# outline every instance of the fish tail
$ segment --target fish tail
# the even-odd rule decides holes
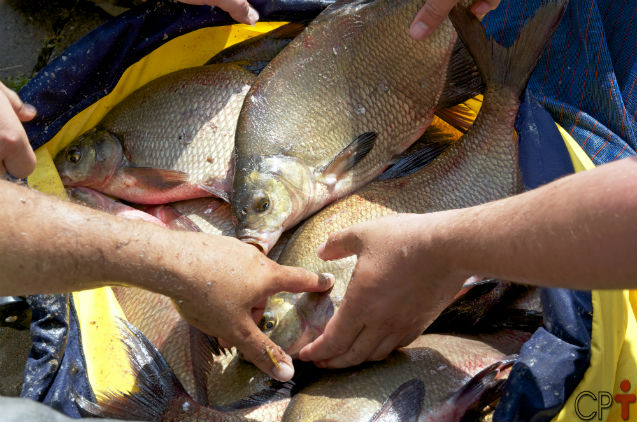
[[[488,87],[507,87],[519,96],[527,85],[529,78],[545,49],[545,45],[552,36],[559,23],[569,0],[551,0],[546,4],[540,7],[535,14],[526,24],[513,44],[507,48],[488,38],[479,20],[465,7],[455,6],[449,16],[458,34],[475,60],[482,77]]]
[[[76,402],[84,412],[96,416],[126,419],[147,420],[171,420],[176,418],[180,420],[189,419],[195,411],[199,410],[203,407],[187,393],[162,355],[146,337],[136,328],[126,321],[120,319],[120,325],[122,340],[126,347],[134,376],[137,382],[137,389],[133,392],[110,391],[103,394],[98,405],[82,397],[76,397]],[[205,408],[212,412],[216,410]]]

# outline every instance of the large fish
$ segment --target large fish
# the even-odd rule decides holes
[[[320,15],[262,71],[246,98],[238,121],[235,151],[235,169],[231,204],[237,223],[237,237],[268,252],[281,233],[336,199],[369,182],[381,173],[394,158],[420,137],[430,123],[436,109],[449,102],[449,98],[441,98],[447,79],[447,68],[458,36],[447,18],[434,33],[424,41],[414,41],[407,30],[413,17],[423,4],[424,0],[357,0],[338,2],[330,6]]]
[[[521,192],[522,184],[518,161],[518,146],[515,136],[514,123],[522,92],[535,65],[563,12],[564,3],[551,3],[540,8],[533,19],[526,25],[516,43],[508,49],[488,40],[479,22],[462,9],[457,9],[452,14],[456,27],[475,57],[486,81],[487,89],[481,109],[473,125],[466,134],[423,169],[404,177],[374,182],[345,198],[331,205],[304,223],[289,242],[279,261],[283,264],[303,267],[311,271],[333,273],[337,281],[330,293],[280,293],[270,298],[259,327],[292,356],[318,336],[345,294],[356,260],[356,256],[325,262],[317,257],[316,250],[330,235],[356,223],[395,213],[421,213],[467,207],[503,198]]]
[[[503,331],[498,333],[466,336],[429,334],[421,336],[408,346],[395,351],[384,361],[364,364],[357,367],[323,373],[318,381],[312,383],[294,395],[283,417],[283,421],[369,421],[379,409],[384,401],[400,386],[414,379],[422,382],[424,389],[409,406],[417,411],[422,409],[423,420],[457,421],[474,405],[479,404],[485,393],[491,399],[488,389],[493,388],[501,392],[501,384],[492,382],[510,355],[518,353],[523,343],[529,338],[530,334],[513,331]]]
[[[255,77],[253,73],[236,64],[227,63],[211,65],[181,70],[154,80],[133,93],[111,110],[97,126],[79,137],[56,155],[55,163],[65,186],[85,186],[138,204],[159,204],[199,197],[215,195],[228,200],[232,182],[231,162],[237,118],[245,96]]]

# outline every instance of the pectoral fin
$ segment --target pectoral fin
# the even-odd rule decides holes
[[[343,174],[350,170],[370,152],[374,146],[378,133],[369,131],[357,136],[350,144],[336,155],[329,164],[327,164],[321,173],[322,181],[329,186],[333,186]]]
[[[173,170],[160,169],[145,167],[127,167],[122,169],[124,176],[136,186],[149,188],[149,190],[163,190],[170,189],[182,184],[188,183],[188,174],[184,172]]]

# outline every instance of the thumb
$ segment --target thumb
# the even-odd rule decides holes
[[[347,257],[358,253],[360,244],[360,239],[356,230],[352,228],[348,228],[339,232],[331,234],[326,242],[318,247],[317,254],[322,260],[334,260]]]
[[[279,266],[279,270],[273,280],[270,291],[270,295],[283,291],[295,293],[304,292],[323,292],[330,288],[334,283],[334,275],[327,273],[318,274],[301,268],[286,266]]]
[[[284,352],[280,347],[275,344],[262,332],[258,328],[252,320],[247,319],[242,322],[239,332],[248,334],[240,338],[230,339],[231,343],[235,345],[242,353],[246,359],[250,361],[261,370],[272,377],[282,382],[290,381],[294,374],[294,369],[291,357]]]
[[[417,14],[410,27],[410,33],[411,37],[417,40],[423,40],[437,28],[445,18],[458,0],[428,0]]]

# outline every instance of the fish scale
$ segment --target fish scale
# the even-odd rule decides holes
[[[212,179],[224,180],[227,176],[233,145],[236,119],[244,98],[255,77],[252,73],[237,65],[223,64],[188,69],[168,75],[135,92],[107,115],[99,125],[117,134],[122,140],[126,157],[137,166],[177,170],[187,173],[191,183],[205,183]],[[149,126],[143,122],[156,122]],[[168,95],[156,95],[158,91]]]

